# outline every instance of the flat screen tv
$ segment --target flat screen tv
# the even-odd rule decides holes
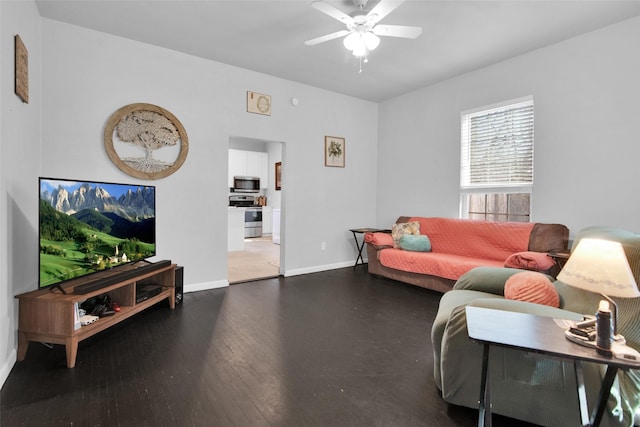
[[[48,178],[39,178],[39,288],[56,287],[62,290],[61,284],[67,281],[109,269],[121,267],[156,255],[155,210],[155,186]]]

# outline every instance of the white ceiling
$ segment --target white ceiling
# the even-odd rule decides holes
[[[342,38],[314,46],[305,46],[306,40],[344,29],[343,24],[311,7],[311,0],[169,0],[35,0],[41,16],[143,42],[368,100],[379,102],[541,47],[633,17],[640,15],[640,0],[508,0],[486,1],[440,0],[408,0],[380,22],[384,24],[422,26],[424,33],[416,40],[385,37],[358,74],[359,62],[342,46]],[[351,0],[326,0],[332,5],[347,13],[357,11]],[[370,0],[368,10],[380,0]]]

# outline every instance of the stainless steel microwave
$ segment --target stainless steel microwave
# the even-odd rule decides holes
[[[234,184],[233,191],[235,192],[256,193],[260,191],[260,177],[240,176],[234,176]]]

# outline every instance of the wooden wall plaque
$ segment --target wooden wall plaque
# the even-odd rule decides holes
[[[25,103],[29,103],[29,88],[28,65],[28,52],[24,44],[19,35],[15,35],[15,94]]]
[[[250,91],[247,91],[247,112],[252,113],[271,116],[271,96]]]

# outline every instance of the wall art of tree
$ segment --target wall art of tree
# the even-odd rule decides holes
[[[156,112],[143,110],[137,110],[129,113],[116,124],[116,136],[123,142],[138,147],[145,152],[143,157],[133,157],[121,158],[131,168],[144,172],[159,172],[172,166],[173,162],[169,162],[158,160],[153,158],[153,151],[170,146],[175,146],[180,140],[180,133],[174,124],[165,116]]]

